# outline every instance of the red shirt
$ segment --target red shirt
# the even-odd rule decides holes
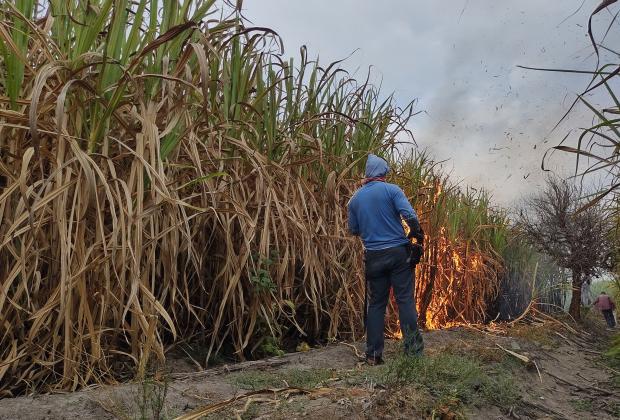
[[[602,311],[603,310],[611,310],[615,309],[615,305],[612,299],[607,295],[600,294],[596,299],[594,303],[594,306],[598,309]]]

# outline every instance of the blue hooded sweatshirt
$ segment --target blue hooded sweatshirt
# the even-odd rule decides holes
[[[418,219],[417,215],[410,204],[402,190],[396,185],[380,181],[371,181],[364,185],[353,195],[348,205],[348,221],[349,231],[354,235],[360,236],[366,250],[380,250],[399,246],[409,243],[401,222],[401,217],[406,220],[411,219]],[[365,174],[366,178],[385,177],[389,169],[387,162],[377,156],[370,154],[367,161]]]

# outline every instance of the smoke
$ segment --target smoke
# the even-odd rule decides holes
[[[421,114],[411,122],[418,147],[429,149],[437,160],[449,159],[445,167],[467,184],[488,188],[500,204],[511,205],[540,185],[544,176],[541,165],[545,152],[560,142],[571,128],[590,126],[591,113],[580,107],[556,130],[552,129],[590,80],[588,75],[561,74],[521,69],[516,65],[593,70],[596,64],[585,25],[595,2],[587,2],[581,9],[582,0],[568,0],[561,2],[542,2],[538,0],[523,0],[511,3],[476,0],[465,0],[444,5],[438,2],[395,0],[389,3],[360,0],[297,2],[289,1],[264,0],[246,4],[246,15],[258,25],[272,27],[284,38],[287,55],[295,55],[300,45],[307,45],[311,56],[317,55],[325,62],[340,59],[356,51],[343,66],[348,69],[358,68],[360,78],[371,65],[374,72],[374,83],[381,83],[385,94],[393,92],[402,105],[417,97]],[[574,156],[557,152],[547,155],[546,168],[563,173],[574,171]],[[619,31],[611,31],[606,41],[608,45],[619,44]],[[604,30],[610,16],[602,16]],[[590,99],[596,102],[605,100],[595,95]]]

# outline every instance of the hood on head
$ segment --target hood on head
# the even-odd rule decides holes
[[[385,177],[389,170],[389,166],[385,160],[373,154],[370,154],[367,159],[365,171],[365,177],[370,178]]]

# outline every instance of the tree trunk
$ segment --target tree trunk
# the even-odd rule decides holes
[[[572,294],[571,301],[569,309],[569,314],[576,320],[581,320],[581,294],[582,278],[581,273],[577,270],[572,270]]]

